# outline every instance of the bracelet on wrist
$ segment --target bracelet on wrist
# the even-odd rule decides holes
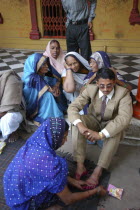
[[[102,140],[103,138],[104,137],[102,132],[99,132],[99,135]]]
[[[66,68],[66,71],[71,70],[71,68]]]

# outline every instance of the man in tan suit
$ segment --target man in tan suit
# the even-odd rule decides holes
[[[88,85],[87,87],[76,99],[68,108],[68,118],[72,125],[72,135],[74,154],[74,158],[77,163],[77,168],[76,173],[77,179],[80,179],[83,174],[85,173],[86,169],[84,165],[84,161],[86,157],[86,138],[92,142],[97,141],[103,139],[104,143],[97,165],[92,174],[87,181],[87,185],[91,185],[91,187],[98,184],[99,179],[102,173],[103,168],[107,169],[109,166],[113,156],[115,153],[119,145],[119,143],[123,135],[123,132],[128,125],[131,119],[132,115],[132,103],[129,91],[125,88],[116,85],[116,78],[114,72],[109,69],[100,69],[97,73],[97,80],[96,85],[92,84]],[[80,116],[79,112],[89,102],[88,114]]]

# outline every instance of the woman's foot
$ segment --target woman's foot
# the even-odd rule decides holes
[[[77,163],[77,167],[75,175],[75,179],[77,180],[80,180],[80,178],[88,173],[83,163]]]
[[[12,143],[18,140],[19,135],[17,131],[16,131],[12,133],[11,133],[8,138],[8,142],[11,143]]]

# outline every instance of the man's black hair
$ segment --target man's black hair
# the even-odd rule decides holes
[[[111,69],[107,68],[102,68],[98,70],[96,74],[96,80],[99,80],[100,78],[105,79],[115,80],[116,79],[116,75],[115,74]]]

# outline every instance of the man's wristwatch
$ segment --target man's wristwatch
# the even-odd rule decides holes
[[[103,138],[103,133],[101,132],[99,132],[99,135],[102,140]]]

